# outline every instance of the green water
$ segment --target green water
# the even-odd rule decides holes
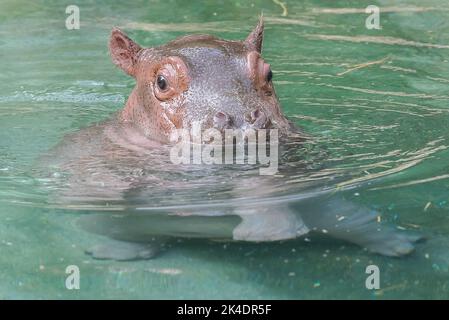
[[[449,298],[449,254],[445,240],[449,235],[449,89],[449,4],[445,1],[285,1],[286,9],[272,1],[136,1],[132,3],[77,1],[81,14],[81,29],[67,31],[65,8],[69,3],[54,1],[19,1],[1,0],[0,8],[0,298],[196,298],[200,299],[253,298],[298,299],[312,298],[375,299],[408,298]],[[397,259],[371,254],[358,247],[327,239],[289,241],[269,244],[219,243],[203,240],[183,240],[153,260],[129,262],[96,261],[86,256],[83,250],[96,240],[96,236],[79,230],[73,222],[81,211],[47,207],[45,199],[30,171],[33,163],[68,133],[109,117],[122,106],[133,86],[133,81],[113,66],[108,56],[107,41],[112,26],[120,26],[139,43],[146,46],[158,45],[185,33],[211,33],[229,39],[243,39],[254,26],[262,10],[266,20],[264,56],[272,66],[277,93],[286,114],[329,151],[330,162],[355,172],[354,178],[362,181],[377,178],[375,185],[352,191],[352,200],[383,213],[383,219],[408,229],[421,231],[436,241],[420,245],[412,256]],[[365,267],[371,264],[379,266],[381,273],[381,290],[375,292],[365,289]],[[381,30],[366,30],[364,7],[376,3],[381,9]],[[78,265],[81,273],[81,290],[67,290],[65,268],[69,265]],[[372,62],[358,69],[353,67]]]

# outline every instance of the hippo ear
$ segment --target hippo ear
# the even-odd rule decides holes
[[[263,36],[264,32],[264,26],[263,15],[261,15],[258,23],[254,30],[250,33],[244,42],[248,49],[252,51],[256,51],[260,53],[261,53],[262,49]]]
[[[135,65],[137,61],[138,54],[142,48],[118,28],[114,28],[112,31],[109,42],[109,48],[111,57],[114,64],[118,66],[128,74],[135,77]]]

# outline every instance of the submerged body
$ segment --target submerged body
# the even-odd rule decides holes
[[[298,164],[291,166],[283,155],[293,146],[297,148],[304,137],[283,115],[273,87],[271,67],[261,59],[263,32],[262,19],[245,41],[228,41],[205,35],[186,36],[156,48],[142,48],[119,30],[113,30],[110,42],[111,59],[128,74],[136,78],[137,83],[124,108],[114,119],[70,135],[54,151],[46,162],[62,174],[66,191],[58,195],[62,202],[77,202],[116,203],[124,209],[120,214],[100,213],[85,215],[80,222],[85,229],[115,239],[107,245],[96,246],[88,251],[93,257],[123,260],[152,257],[160,245],[170,237],[195,237],[247,241],[273,241],[297,238],[314,231],[358,244],[378,253],[394,256],[410,253],[418,237],[398,232],[394,228],[377,223],[377,214],[345,200],[339,194],[311,185],[309,189],[315,191],[293,201],[274,197],[284,187],[282,175],[290,175],[306,169],[306,165]],[[170,134],[177,129],[191,129],[195,122],[200,122],[203,128],[214,128],[220,131],[231,129],[277,130],[281,138],[280,157],[282,161],[278,176],[260,176],[256,166],[176,165],[170,161]],[[211,205],[191,207],[181,205],[192,193],[210,200]],[[159,210],[144,210],[149,199],[161,198],[160,203],[150,203]],[[140,211],[126,206],[130,201],[143,204]],[[178,200],[179,206],[165,206],[169,199]]]

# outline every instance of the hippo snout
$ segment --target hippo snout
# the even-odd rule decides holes
[[[227,112],[220,111],[215,114],[213,119],[214,127],[220,130],[229,129],[267,129],[270,127],[271,123],[269,119],[264,112],[259,109],[254,109],[256,110],[246,112],[243,116],[233,116],[226,113]]]

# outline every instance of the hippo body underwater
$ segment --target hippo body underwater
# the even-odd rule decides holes
[[[273,86],[270,66],[261,57],[264,25],[261,17],[257,26],[244,41],[229,41],[206,35],[188,35],[155,48],[142,48],[117,28],[112,31],[109,45],[112,61],[125,72],[136,79],[136,84],[123,109],[112,119],[69,135],[47,156],[47,165],[64,173],[66,190],[60,197],[66,201],[85,200],[106,203],[122,199],[123,210],[114,214],[107,212],[83,215],[79,223],[89,231],[106,236],[111,240],[86,251],[95,258],[125,260],[153,257],[161,245],[171,237],[197,237],[249,241],[273,241],[297,238],[311,231],[322,231],[332,237],[349,241],[384,255],[398,256],[410,253],[419,237],[395,229],[391,226],[378,223],[376,214],[363,207],[326,192],[302,199],[293,205],[287,202],[269,200],[274,177],[255,175],[256,169],[232,170],[224,166],[210,166],[176,165],[169,161],[170,133],[175,129],[190,129],[195,121],[201,121],[203,128],[272,130],[276,128],[282,141],[303,139],[303,134],[283,115]],[[159,199],[159,209],[145,213],[127,208],[126,202],[144,199],[150,194],[152,199]],[[229,202],[226,207],[181,205],[194,192],[200,198],[215,194],[218,203]],[[180,206],[164,206],[164,201],[171,198],[178,201]],[[198,183],[209,186],[208,191],[197,188]],[[244,199],[232,203],[233,198]]]

